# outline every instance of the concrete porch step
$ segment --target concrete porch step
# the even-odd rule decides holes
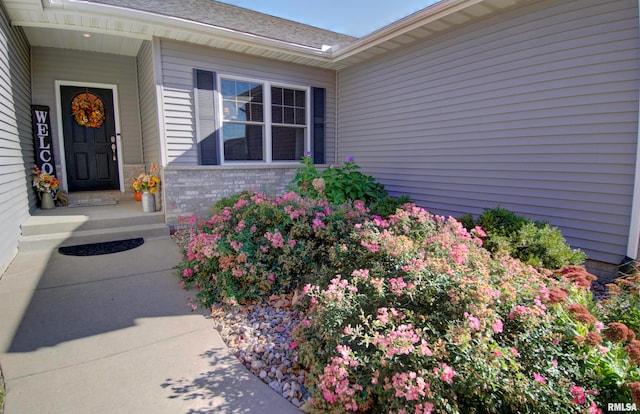
[[[127,228],[135,226],[140,226],[158,224],[164,224],[164,214],[160,212],[133,215],[93,218],[87,215],[81,214],[75,214],[60,216],[33,216],[28,219],[22,227],[23,236],[32,236],[61,233],[70,233],[76,231],[84,231],[119,228]],[[74,211],[70,207],[68,211]]]
[[[154,239],[170,237],[170,230],[164,221],[164,213],[161,211],[153,213],[142,213],[141,203],[132,200],[120,201],[114,205],[96,205],[81,207],[60,207],[50,210],[36,210],[21,228],[23,236],[19,245],[20,251],[29,251],[66,246],[105,242],[142,237],[146,239]]]

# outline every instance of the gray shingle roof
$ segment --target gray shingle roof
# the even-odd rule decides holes
[[[342,46],[355,42],[356,38],[346,35],[284,19],[212,0],[89,0],[89,2],[122,7],[175,17],[196,22],[225,28],[287,42],[316,48],[320,48],[324,45],[338,45]]]

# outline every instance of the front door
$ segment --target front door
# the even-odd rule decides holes
[[[119,178],[113,91],[108,89],[72,86],[60,86],[60,92],[67,178],[69,191],[119,190]]]

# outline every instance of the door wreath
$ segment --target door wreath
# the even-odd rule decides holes
[[[77,124],[84,127],[99,128],[103,123],[105,119],[105,115],[104,106],[100,98],[93,94],[88,92],[79,94],[72,100],[72,113]]]

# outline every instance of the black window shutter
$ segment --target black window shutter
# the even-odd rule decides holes
[[[313,160],[315,164],[325,164],[325,159],[326,146],[325,141],[325,124],[326,114],[325,105],[326,89],[314,87],[311,90],[312,117],[313,121],[311,133],[311,144],[313,152]]]
[[[197,120],[197,129],[199,133],[197,138],[198,144],[199,161],[200,165],[219,165],[220,161],[218,143],[218,131],[216,127],[215,116],[215,102],[214,92],[216,89],[216,76],[215,72],[195,69],[194,74],[196,90]]]

